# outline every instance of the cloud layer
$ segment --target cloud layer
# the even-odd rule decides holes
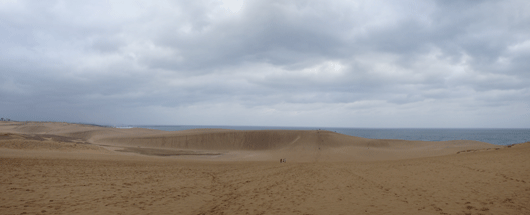
[[[95,1],[83,2],[61,1],[8,1],[0,2],[0,115],[17,120],[43,120],[88,122],[106,124],[166,124],[381,127],[530,127],[530,7],[528,1],[386,1],[233,1]]]

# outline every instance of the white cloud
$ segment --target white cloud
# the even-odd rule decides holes
[[[245,2],[244,0],[222,0],[223,3],[222,7],[226,8],[228,10],[233,13],[236,13],[240,11],[243,6]]]

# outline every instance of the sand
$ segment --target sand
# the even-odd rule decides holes
[[[328,131],[240,131],[217,129],[206,129],[172,132],[144,129],[121,129],[62,123],[40,123],[0,122],[0,214],[530,214],[530,142],[506,147],[474,141],[429,142],[394,140],[374,140],[344,135]],[[286,158],[287,163],[279,163],[280,158]]]

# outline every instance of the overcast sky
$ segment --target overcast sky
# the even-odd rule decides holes
[[[130,1],[95,0],[89,1],[48,1],[0,0],[0,116],[16,120],[81,122],[105,124],[184,125],[226,125],[406,128],[530,128],[530,0],[501,1],[286,1],[282,0],[236,1]]]

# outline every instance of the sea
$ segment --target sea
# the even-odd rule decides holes
[[[530,142],[530,129],[521,129],[475,128],[477,129],[469,128],[343,128],[321,127],[284,127],[262,126],[215,126],[193,125],[140,125],[136,126],[128,126],[123,128],[129,128],[133,127],[153,129],[168,131],[175,131],[193,129],[217,128],[239,130],[325,130],[332,131],[346,135],[355,136],[373,139],[393,139],[410,140],[433,141],[464,140],[474,140],[499,145],[508,145],[527,142]]]

